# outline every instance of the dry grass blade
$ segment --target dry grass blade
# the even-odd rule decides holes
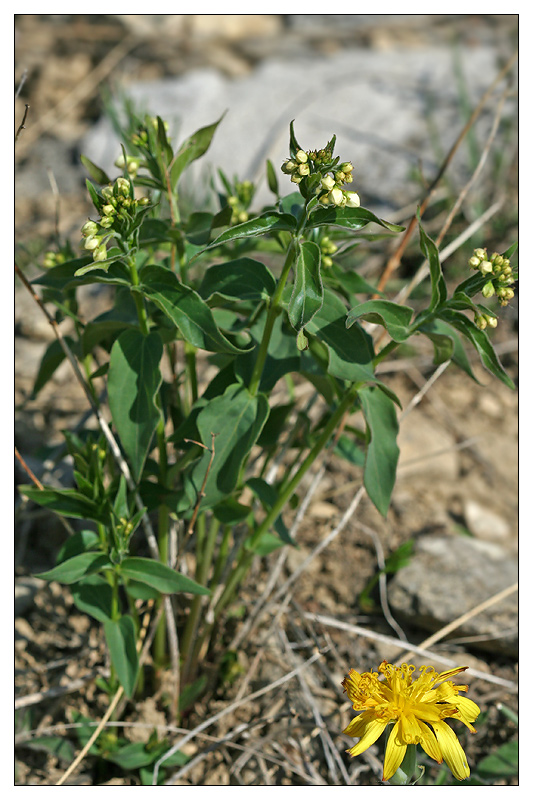
[[[424,647],[409,643],[407,652],[405,641],[373,631],[323,615],[314,614],[310,612],[305,612],[304,617],[320,624],[345,631],[351,634],[356,635],[399,648],[410,654],[414,653],[452,668],[460,666],[457,662],[440,654],[427,649],[427,644],[423,642]],[[506,688],[513,692],[517,692],[517,686],[511,681],[470,668],[469,673],[473,676],[480,679]],[[403,660],[408,657],[404,655]]]
[[[192,730],[180,740],[157,761],[154,766],[153,781],[153,785],[157,785],[158,772],[164,762],[202,731],[239,707],[256,699],[277,688],[293,678],[299,672],[324,655],[324,651],[316,653],[302,665],[294,670],[243,699],[232,703],[216,714],[206,720]],[[173,779],[172,777],[165,785],[172,785]]]

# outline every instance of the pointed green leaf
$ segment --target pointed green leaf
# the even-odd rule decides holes
[[[112,665],[127,697],[131,697],[135,688],[139,667],[138,656],[136,648],[136,635],[134,622],[130,616],[123,616],[118,620],[108,620],[104,622],[104,631]]]
[[[93,163],[89,158],[82,154],[80,157],[81,162],[85,167],[93,179],[98,183],[102,185],[111,183],[110,179],[107,175],[105,171]]]
[[[217,301],[221,298],[258,302],[272,296],[276,287],[276,280],[266,265],[248,257],[245,257],[215,265],[207,269],[199,289],[199,293],[204,300]]]
[[[480,330],[472,321],[463,314],[457,311],[444,309],[438,314],[442,320],[447,322],[468,339],[473,344],[477,351],[484,367],[507,386],[512,389],[516,388],[512,380],[505,371],[485,331]]]
[[[205,595],[210,591],[190,578],[179,573],[170,567],[160,562],[151,559],[138,557],[126,557],[121,564],[121,571],[122,575],[137,582],[145,584],[164,594],[169,594],[182,592]]]
[[[313,209],[310,214],[305,228],[310,229],[321,226],[334,226],[352,230],[358,230],[372,222],[388,229],[394,232],[400,232],[404,230],[404,227],[381,219],[367,209],[362,207],[352,208],[347,207],[341,208],[333,206],[327,207],[320,206]]]
[[[279,196],[279,190],[277,174],[275,169],[270,159],[267,159],[266,164],[267,181],[270,191],[277,196]]]
[[[287,231],[295,231],[297,226],[297,221],[291,214],[272,212],[270,211],[243,223],[233,226],[221,234],[205,249],[209,249],[229,242],[244,238],[254,237],[274,232]]]
[[[32,398],[35,398],[37,395],[50,379],[66,357],[62,346],[59,340],[54,339],[48,346],[42,358],[32,391]],[[65,336],[64,341],[71,350],[76,348],[74,341],[70,336]]]
[[[141,270],[140,275],[141,285],[137,288],[169,317],[179,330],[183,339],[198,348],[214,352],[240,354],[248,351],[234,345],[225,337],[216,324],[211,310],[197,292],[181,283],[175,274],[161,266],[149,265]]]
[[[379,324],[385,327],[392,339],[397,342],[402,342],[407,340],[410,335],[410,324],[414,309],[386,300],[377,299],[368,301],[360,304],[348,312],[346,323],[347,327],[351,327],[356,320],[361,318],[373,323]]]
[[[252,395],[240,384],[231,384],[222,395],[213,399],[199,412],[196,422],[201,441],[208,449],[193,467],[190,477],[194,489],[197,494],[201,491],[206,474],[207,478],[201,508],[208,508],[218,504],[234,491],[238,483],[242,466],[246,457],[257,440],[269,413],[269,405],[267,397],[263,394]],[[211,434],[216,434],[214,442],[215,454],[210,468],[212,438]]]
[[[395,484],[397,463],[399,456],[399,449],[396,442],[398,431],[398,424],[394,402],[378,387],[372,386],[365,386],[359,392],[359,398],[361,402],[370,438],[365,461],[364,474],[364,484],[370,498],[380,513],[385,516],[389,507],[391,495]]]
[[[108,557],[100,552],[85,552],[68,559],[49,570],[35,576],[47,580],[54,580],[60,583],[69,584],[76,583],[86,576],[91,574],[111,565]]]
[[[427,260],[429,266],[431,282],[431,299],[428,311],[433,311],[444,303],[447,297],[447,290],[445,281],[443,276],[438,249],[434,242],[427,236],[420,222],[419,221],[420,244],[421,251]]]
[[[182,143],[177,152],[172,164],[170,174],[171,188],[175,188],[181,175],[188,166],[194,161],[201,157],[208,149],[218,126],[222,120],[224,115],[218,120],[212,124],[199,129],[190,136]]]
[[[159,367],[163,351],[163,344],[158,334],[154,332],[145,337],[137,328],[123,331],[112,347],[108,377],[108,391],[109,405],[113,421],[136,481],[140,478],[156,427],[160,418],[160,412],[155,403],[155,396],[162,379]]]
[[[373,355],[373,346],[371,337],[367,335],[356,322],[350,329],[346,328],[346,320],[347,310],[339,297],[329,290],[324,290],[324,303],[306,328],[307,333],[314,335],[327,346],[329,357],[328,373],[341,379],[351,381],[370,381],[374,379],[372,363]]]
[[[79,610],[88,614],[100,622],[105,622],[111,619],[113,608],[113,593],[110,584],[100,575],[93,574],[84,577],[82,581],[71,586],[71,592],[74,603]]]
[[[39,489],[30,485],[19,485],[18,490],[30,499],[38,504],[66,517],[89,520],[103,523],[107,523],[107,517],[99,506],[92,500],[76,490],[72,489],[55,489],[49,488]]]
[[[298,245],[298,251],[294,267],[294,282],[292,294],[288,306],[288,313],[291,324],[295,330],[300,331],[308,324],[316,313],[322,307],[324,293],[320,273],[320,248],[314,242],[304,242]]]

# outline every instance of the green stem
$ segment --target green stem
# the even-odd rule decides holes
[[[206,627],[202,640],[210,636],[215,622],[225,608],[232,599],[238,586],[247,573],[255,557],[255,548],[265,532],[269,530],[303,478],[320,453],[324,448],[346,412],[352,405],[362,384],[358,382],[351,385],[337,408],[326,425],[321,435],[293,477],[281,491],[276,502],[256,530],[243,546],[239,559],[214,610],[214,619],[210,626]],[[202,642],[200,641],[196,644],[199,651]]]
[[[146,336],[149,332],[148,317],[143,298],[139,292],[134,291],[132,294],[136,306],[141,332]],[[128,264],[130,271],[132,286],[139,286],[140,282],[138,273],[135,262],[135,259],[130,257],[128,260]]]
[[[161,563],[166,565],[168,561],[169,539],[169,510],[166,505],[162,504],[159,508],[158,515],[158,544]],[[166,626],[165,615],[161,614],[154,641],[154,658],[157,666],[163,666],[166,656]],[[166,486],[167,474],[167,455],[164,431],[164,420],[161,418],[158,424],[156,435],[158,440],[160,481],[163,486]],[[161,598],[159,602],[161,604],[164,600]]]
[[[196,660],[197,650],[192,645],[197,633],[204,597],[200,595],[195,595],[187,623],[182,643],[182,650],[185,660],[182,675],[183,684],[189,682],[194,675],[196,668]],[[204,539],[205,544],[198,553],[198,561],[196,575],[196,581],[202,585],[206,585],[212,564],[214,551],[220,524],[213,515],[207,535]],[[201,514],[202,518],[205,519],[205,515]]]
[[[271,336],[275,320],[279,312],[279,308],[283,292],[292,266],[296,255],[296,240],[292,239],[289,245],[283,269],[270,304],[261,341],[249,386],[250,393],[254,396],[257,394],[267,356]]]

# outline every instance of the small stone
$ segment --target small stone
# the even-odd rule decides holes
[[[487,541],[503,542],[510,538],[511,530],[509,524],[500,516],[473,500],[467,500],[465,504],[464,515],[467,527],[471,534],[479,539]]]

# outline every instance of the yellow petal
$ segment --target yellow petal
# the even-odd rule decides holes
[[[446,723],[442,721],[438,723],[432,723],[437,739],[442,751],[444,759],[455,777],[459,780],[463,780],[470,775],[470,771],[466,756],[455,734],[452,730]]]
[[[363,735],[359,742],[353,747],[346,751],[352,756],[357,756],[375,742],[383,732],[387,724],[387,720],[381,719],[376,719],[368,722]]]
[[[434,733],[429,726],[420,721],[420,725],[422,736],[420,743],[422,747],[429,757],[441,764],[443,760],[443,755],[440,746]]]
[[[408,746],[398,738],[399,728],[399,723],[396,723],[390,734],[387,744],[384,761],[383,778],[384,781],[389,780],[395,773],[401,764]]]
[[[366,711],[355,717],[343,731],[343,733],[354,738],[358,738],[364,735],[367,725],[375,719],[375,715],[371,712]]]

